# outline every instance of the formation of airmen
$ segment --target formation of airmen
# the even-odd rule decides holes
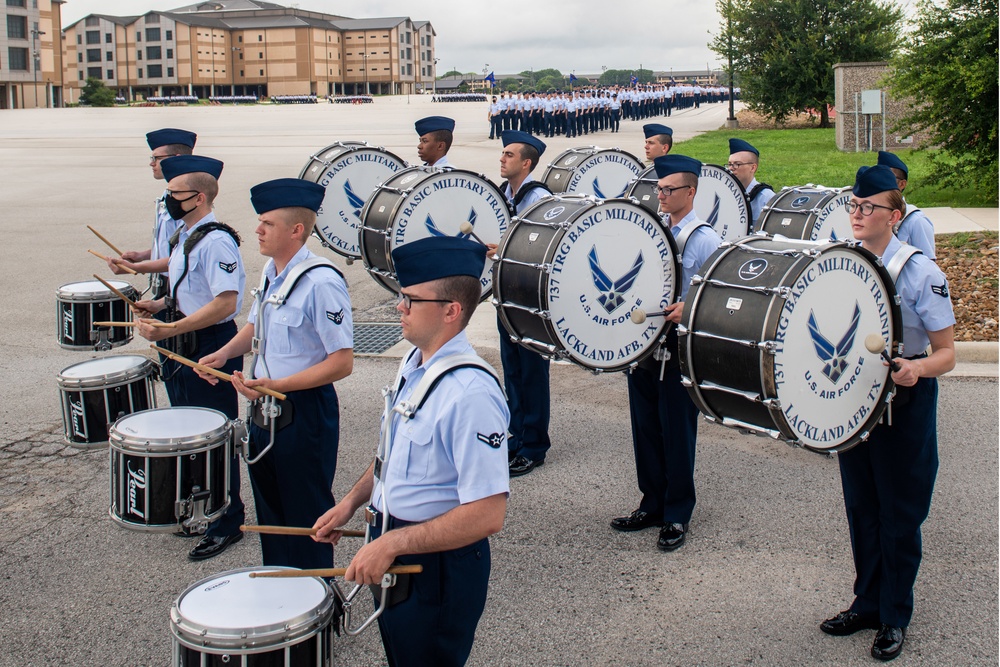
[[[272,104],[316,104],[318,100],[316,94],[310,93],[311,94],[299,95],[273,95],[269,97]]]
[[[374,101],[372,95],[353,95],[351,96],[328,96],[327,99],[328,103],[345,104],[362,104],[371,103]]]
[[[215,96],[209,97],[209,101],[214,104],[256,104],[259,100],[256,95],[226,95],[222,96]]]
[[[484,102],[488,99],[486,94],[480,93],[449,93],[445,94],[435,94],[432,99],[433,102]]]

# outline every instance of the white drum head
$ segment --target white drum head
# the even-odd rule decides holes
[[[698,218],[707,222],[712,226],[723,241],[736,241],[748,235],[751,221],[751,208],[745,191],[739,180],[723,167],[710,164],[703,164],[694,201],[694,208]]]
[[[141,411],[124,417],[115,422],[111,429],[112,441],[120,440],[130,444],[140,444],[144,449],[153,448],[173,448],[180,444],[202,444],[227,430],[228,418],[220,412],[206,408],[186,407],[172,407]]]
[[[860,252],[841,246],[823,251],[796,279],[780,313],[775,338],[778,345],[774,355],[775,383],[784,419],[803,445],[820,450],[833,449],[849,441],[868,427],[868,421],[882,399],[889,374],[878,356],[865,349],[865,338],[874,332],[887,341],[895,340],[891,301],[894,293],[874,266]],[[767,261],[765,256],[751,260],[755,262]]]
[[[59,374],[58,379],[61,385],[73,385],[78,386],[92,384],[104,386],[128,379],[143,374],[146,368],[151,367],[152,362],[145,357],[137,355],[119,355],[89,360],[72,365],[66,368]]]
[[[378,186],[406,167],[406,163],[396,156],[380,148],[368,146],[358,142],[346,142],[332,145],[319,153],[302,171],[300,178],[313,181],[325,187],[326,193],[323,203],[317,214],[315,233],[325,245],[335,252],[348,258],[357,259],[361,257],[358,234],[361,224],[361,213],[366,202]]]
[[[57,291],[57,297],[69,300],[83,301],[92,300],[109,300],[117,297],[101,282],[95,280],[70,283],[61,286]],[[130,284],[122,281],[113,280],[107,282],[123,293],[134,290]]]
[[[847,212],[846,205],[852,197],[852,189],[848,186],[835,191],[835,196],[825,202],[819,211],[809,240],[832,240],[837,241],[854,240],[849,214]]]
[[[642,162],[634,156],[618,149],[601,149],[595,148],[573,149],[559,156],[553,166],[572,170],[570,174],[553,173],[552,192],[560,192],[592,195],[602,200],[623,197],[629,186],[645,168]],[[566,179],[564,188],[555,180]],[[542,179],[548,183],[548,175]]]
[[[563,348],[576,363],[590,369],[621,370],[640,358],[655,344],[665,327],[664,317],[649,317],[639,325],[630,319],[634,310],[642,310],[651,314],[661,311],[674,300],[677,277],[673,239],[650,213],[638,205],[626,200],[609,200],[589,208],[569,225],[553,257],[546,295],[552,325]]]
[[[253,634],[279,631],[289,625],[300,625],[322,606],[328,595],[328,589],[319,579],[308,577],[284,578],[250,578],[250,571],[235,571],[221,574],[212,579],[203,581],[189,589],[177,600],[178,615],[187,626],[204,628],[210,635],[239,637],[241,633]],[[258,568],[264,570],[275,568]]]

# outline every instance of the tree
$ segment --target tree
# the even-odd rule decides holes
[[[893,75],[889,85],[893,94],[917,101],[895,129],[908,134],[920,130],[930,131],[930,145],[944,148],[945,154],[932,159],[945,184],[952,185],[987,187],[996,193],[998,174],[998,53],[997,0],[946,0],[942,3],[922,0],[912,34],[892,62]]]
[[[83,104],[96,107],[110,107],[114,105],[115,99],[115,93],[110,89],[106,87],[100,79],[94,78],[88,78],[85,85],[81,91],[80,103]]]
[[[839,62],[859,62],[888,60],[898,44],[902,11],[889,0],[717,0],[722,19],[720,31],[708,46],[728,62],[732,43],[733,69],[742,81],[742,99],[751,109],[765,114],[780,122],[793,113],[815,108],[820,114],[821,127],[829,127],[827,105],[835,101],[833,65]]]
[[[465,76],[463,73],[456,70],[452,70],[447,72],[439,78],[450,78],[454,77],[457,78],[461,78]]]

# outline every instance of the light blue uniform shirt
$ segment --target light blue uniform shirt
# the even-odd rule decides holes
[[[506,439],[509,420],[509,413],[504,395],[496,381],[482,370],[466,368],[451,372],[440,380],[413,419],[407,420],[393,412],[394,431],[386,465],[382,472],[383,483],[376,482],[373,498],[376,508],[384,512],[383,493],[388,496],[388,511],[391,516],[410,522],[428,521],[460,505],[510,491]],[[463,330],[449,341],[425,363],[421,363],[420,352],[416,351],[403,360],[402,376],[406,380],[395,401],[408,400],[428,367],[438,359],[456,354],[476,354]]]
[[[172,293],[176,287],[177,307],[186,315],[191,315],[222,293],[232,291],[238,292],[235,313],[221,321],[231,321],[241,311],[246,275],[237,244],[227,232],[217,230],[210,233],[195,246],[188,258],[188,272],[181,283],[177,284],[184,270],[185,260],[183,249],[184,243],[193,231],[202,225],[216,220],[214,213],[209,213],[191,229],[182,228],[178,243],[169,259],[169,276]]]
[[[935,237],[933,225],[923,212],[907,203],[907,213],[904,217],[896,233],[897,238],[902,242],[919,248],[925,256],[936,261]]]
[[[928,332],[940,331],[956,323],[945,276],[934,261],[918,253],[908,260],[896,281],[896,290],[901,298],[901,308],[903,323],[903,356],[910,357],[920,354],[926,350],[929,344]],[[888,265],[894,255],[902,248],[902,243],[893,236],[881,258],[884,265]]]
[[[771,188],[764,188],[751,203],[751,210],[752,214],[751,227],[754,227],[763,209],[776,194]],[[758,186],[758,181],[754,178],[746,189],[748,196],[754,187]]]
[[[302,275],[282,306],[264,305],[265,312],[262,335],[263,359],[259,359],[254,371],[255,377],[285,378],[309,368],[323,361],[332,353],[353,347],[353,322],[350,299],[345,282],[335,270],[320,266]],[[265,299],[280,289],[294,266],[316,255],[303,246],[280,274],[276,276],[273,259],[269,259],[263,270],[269,284],[264,294]],[[248,316],[248,322],[252,325],[257,322],[259,305],[255,301]]]
[[[163,258],[168,258],[170,254],[169,240],[178,227],[183,224],[170,217],[166,210],[163,198],[166,194],[166,190],[163,195],[155,201],[154,241],[151,247],[150,260],[155,260]],[[163,272],[162,275],[166,276],[168,272]]]
[[[443,156],[432,165],[429,166],[438,167],[448,167],[452,166],[448,160],[447,155]]]
[[[711,254],[715,251],[722,242],[720,237],[709,224],[694,231],[688,239],[682,255],[682,271],[680,289],[680,301],[684,300],[691,284],[691,280]],[[670,227],[675,238],[679,236],[685,226],[700,222],[693,208],[679,223]]]
[[[529,207],[549,194],[544,188],[535,188],[528,192],[525,196],[516,209],[516,214],[521,215]],[[514,197],[516,193],[512,192],[509,182],[505,189],[504,195],[509,203],[513,206]],[[530,182],[535,180],[530,173],[522,183],[520,189]]]

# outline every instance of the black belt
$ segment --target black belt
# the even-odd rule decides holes
[[[909,357],[905,357],[906,360],[916,360],[926,358],[928,356],[926,352],[913,356]]]
[[[371,505],[364,508],[363,519],[370,526],[377,529],[381,532],[383,529],[388,530],[396,529],[416,524],[422,522],[413,522],[400,519],[390,515],[386,516],[383,512],[378,510]]]

